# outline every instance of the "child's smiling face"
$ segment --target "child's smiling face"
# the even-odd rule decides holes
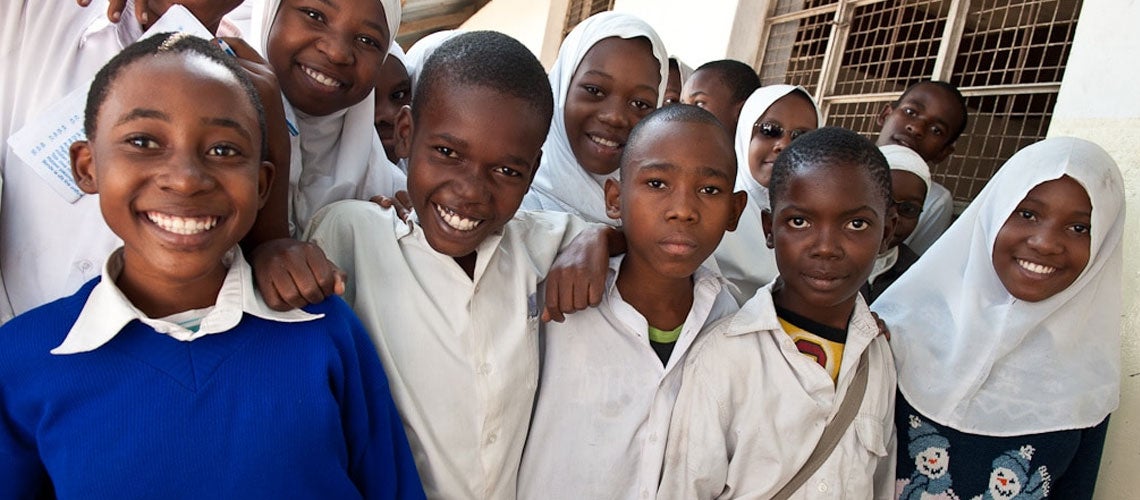
[[[935,84],[918,84],[912,88],[896,103],[888,104],[880,114],[876,122],[882,127],[876,144],[883,145],[892,144],[905,146],[919,153],[927,163],[939,163],[954,151],[954,140],[952,136],[967,118],[962,115],[961,108],[956,97],[948,90]]]
[[[267,196],[274,167],[261,161],[261,135],[255,108],[234,76],[223,67],[201,55],[161,54],[140,59],[121,69],[98,113],[97,125],[88,142],[79,142],[72,146],[73,169],[80,187],[89,194],[99,193],[100,206],[107,224],[124,242],[125,273],[185,284],[224,271],[220,258],[247,234]]]
[[[806,96],[797,90],[776,100],[752,125],[752,135],[748,151],[749,165],[752,177],[761,185],[767,187],[771,176],[773,164],[776,158],[792,141],[793,137],[815,129],[818,127],[816,110]],[[776,131],[782,132],[777,136]]]
[[[567,92],[563,119],[572,152],[584,169],[596,175],[607,175],[616,170],[630,131],[641,119],[657,107],[660,70],[648,40],[644,38],[626,39],[611,37],[600,41],[592,47],[578,65]]]
[[[402,109],[396,120],[397,152],[409,160],[408,191],[425,236],[432,248],[465,264],[483,240],[497,231],[513,217],[529,187],[538,165],[549,121],[526,100],[484,86],[456,84],[444,77],[430,85],[438,86],[417,112],[414,121],[410,108]]]
[[[1090,231],[1092,207],[1087,193],[1079,183],[1069,176],[1036,185],[1018,205],[995,236],[992,259],[994,268],[1002,284],[1012,296],[1028,302],[1035,302],[1047,299],[1069,287],[1081,274],[1089,262],[1091,238]]]
[[[629,250],[622,270],[635,268],[642,272],[651,272],[665,278],[688,278],[715,250],[726,231],[734,230],[747,199],[744,192],[733,193],[735,178],[735,159],[727,135],[719,125],[673,121],[652,123],[637,134],[637,143],[630,143],[620,185],[612,179],[605,185],[609,217],[621,218]]]
[[[399,160],[394,151],[395,145],[395,120],[400,108],[411,103],[411,82],[404,63],[395,57],[388,57],[384,64],[376,86],[374,124],[389,159],[394,163]]]
[[[324,116],[359,103],[373,90],[387,52],[389,36],[385,14],[379,0],[283,0],[269,33],[268,44],[268,59],[290,104],[304,113],[315,116]]]
[[[800,166],[790,175],[778,196],[774,194],[772,212],[763,214],[765,232],[771,236],[769,247],[774,248],[782,286],[773,293],[777,305],[830,326],[845,329],[858,291],[868,278],[875,259],[893,230],[893,221],[888,216],[887,201],[880,192],[867,166],[832,162],[828,164]]]

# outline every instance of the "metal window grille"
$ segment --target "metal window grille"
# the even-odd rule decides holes
[[[756,65],[764,84],[787,83],[803,85],[817,98],[828,124],[847,127],[874,138],[877,134],[876,117],[886,104],[898,98],[909,85],[928,79],[945,80],[957,85],[967,99],[969,123],[950,158],[934,168],[933,177],[952,191],[959,208],[972,200],[1001,164],[1019,149],[1045,137],[1063,75],[1082,0],[778,0],[772,3]]]
[[[570,0],[568,6],[562,35],[563,39],[574,27],[587,18],[597,13],[612,10],[614,6],[615,0]]]

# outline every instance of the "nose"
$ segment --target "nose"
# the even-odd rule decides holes
[[[354,61],[354,55],[352,49],[353,37],[345,35],[333,34],[328,34],[319,39],[317,46],[318,50],[324,54],[331,63],[341,65],[352,64]]]
[[[217,186],[216,180],[206,169],[198,157],[179,155],[157,178],[158,185],[164,190],[186,196],[190,196],[210,190]]]
[[[916,118],[908,121],[905,126],[905,130],[909,135],[920,138],[924,135],[925,125],[924,121]]]
[[[1033,250],[1039,254],[1046,255],[1054,255],[1062,252],[1064,248],[1060,241],[1060,236],[1051,230],[1041,230],[1036,232],[1029,237],[1026,244]]]
[[[699,221],[699,212],[697,205],[696,195],[685,192],[679,192],[670,197],[669,207],[666,213],[667,220],[690,223]]]
[[[487,203],[492,199],[490,185],[493,181],[483,174],[485,169],[480,166],[468,165],[461,167],[465,172],[461,175],[452,183],[455,193],[458,197],[461,203],[470,205]]]
[[[786,131],[776,143],[773,148],[773,153],[777,155],[781,152],[790,144],[791,140],[791,131]]]
[[[827,225],[821,225],[816,231],[815,236],[810,251],[813,257],[825,259],[840,259],[844,254],[842,246],[839,241],[841,228],[830,227]]]
[[[609,127],[622,130],[630,128],[636,119],[633,115],[633,108],[625,103],[624,99],[615,96],[607,99],[597,116],[598,120]]]

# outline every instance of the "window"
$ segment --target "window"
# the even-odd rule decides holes
[[[615,0],[569,0],[568,4],[566,17],[563,29],[562,38],[564,39],[567,34],[582,21],[591,16],[600,12],[608,11],[613,9]]]
[[[927,79],[945,80],[957,85],[967,99],[970,114],[968,127],[957,143],[955,154],[935,168],[934,178],[952,191],[959,208],[972,200],[1000,165],[1017,150],[1045,137],[1063,75],[1081,5],[1081,0],[775,0],[766,23],[757,65],[763,84],[784,83],[803,85],[818,99],[827,124],[847,127],[872,137],[878,134],[875,119],[885,104],[897,99],[908,85]]]

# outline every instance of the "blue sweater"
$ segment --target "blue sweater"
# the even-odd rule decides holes
[[[336,297],[305,309],[326,316],[306,323],[277,323],[246,315],[235,329],[188,342],[172,339],[135,320],[105,345],[91,352],[57,356],[48,352],[62,342],[85,303],[98,277],[74,294],[21,315],[0,328],[0,498],[13,499],[55,495],[61,498],[101,499],[106,498],[424,498],[423,492],[397,410],[392,402],[383,368],[363,327],[343,301]]]

